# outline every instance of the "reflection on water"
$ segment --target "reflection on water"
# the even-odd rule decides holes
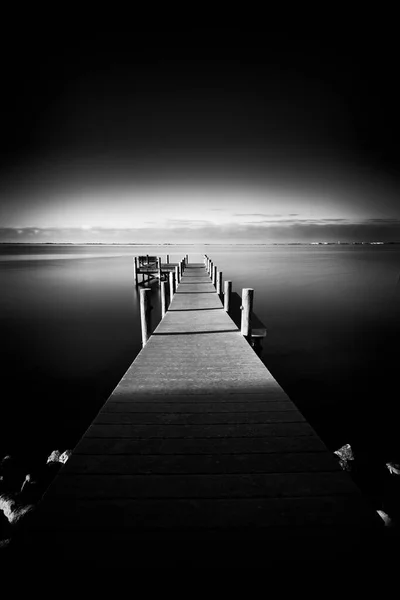
[[[400,251],[396,246],[266,247],[137,247],[53,246],[0,247],[0,315],[2,379],[0,441],[0,453],[10,452],[19,447],[32,448],[44,453],[56,448],[64,449],[75,444],[141,348],[138,291],[133,284],[132,256],[136,254],[169,255],[172,263],[188,252],[192,261],[201,261],[204,250],[223,272],[224,279],[232,279],[234,292],[248,286],[255,289],[254,310],[268,328],[262,358],[279,382],[331,447],[352,441],[356,444],[394,428],[396,423],[394,383],[399,329],[399,295]],[[154,328],[160,319],[158,283],[151,284]]]

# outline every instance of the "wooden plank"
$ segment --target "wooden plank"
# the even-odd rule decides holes
[[[304,452],[300,456],[296,453],[272,453],[228,454],[224,455],[216,454],[168,455],[161,454],[151,455],[123,455],[103,454],[91,456],[77,454],[70,458],[64,470],[64,474],[76,473],[81,474],[87,473],[96,474],[171,474],[207,474],[270,473],[335,471],[340,472],[338,461],[332,456],[327,457],[324,452]]]
[[[354,493],[354,486],[347,473],[341,472],[296,473],[218,474],[197,475],[193,474],[177,475],[124,475],[70,474],[65,470],[60,473],[51,487],[51,495],[74,498],[79,495],[88,499],[113,498],[149,499],[156,498],[244,498],[255,497],[259,498],[276,497],[328,496]]]
[[[92,437],[135,438],[139,439],[158,438],[167,439],[179,438],[252,437],[279,436],[277,437],[288,436],[292,437],[301,436],[312,436],[316,433],[307,422],[297,423],[242,424],[236,424],[228,425],[224,424],[212,425],[176,425],[172,424],[152,425],[141,425],[124,423],[116,424],[103,424],[96,421],[87,429],[85,436]]]
[[[202,310],[206,311],[214,309],[218,311],[223,310],[218,304],[217,300],[213,294],[203,296],[199,297],[195,295],[193,297],[189,294],[182,294],[177,292],[174,304],[169,307],[169,310],[173,312],[185,310],[184,311]]]
[[[204,379],[196,378],[188,378],[184,380],[179,377],[160,377],[156,379],[150,376],[138,378],[133,378],[124,382],[120,387],[119,391],[123,392],[126,387],[130,393],[147,391],[153,394],[157,392],[166,396],[170,394],[209,393],[216,393],[230,391],[240,393],[249,393],[258,391],[262,391],[264,382],[262,378],[258,379],[256,376],[252,376],[252,380],[246,380],[239,373],[234,377],[224,376]]]
[[[261,412],[268,408],[269,413],[288,411],[293,411],[293,405],[291,402],[278,400],[272,401],[268,399],[264,401],[230,402],[226,401],[208,402],[201,401],[189,402],[182,402],[177,398],[171,402],[159,401],[155,400],[153,395],[151,401],[145,400],[141,402],[137,402],[134,396],[131,402],[119,402],[115,400],[106,403],[99,414],[116,413],[155,413],[220,414],[233,413],[238,414],[243,413],[247,414],[255,412]]]
[[[181,305],[171,303],[171,308],[155,330],[153,335],[159,335],[166,332],[174,332],[179,333],[183,332],[192,333],[197,333],[197,331],[204,331],[212,333],[216,331],[230,332],[229,331],[237,332],[239,330],[222,308],[219,310],[205,310],[195,309],[188,311],[174,311],[175,308]],[[217,342],[217,338],[213,341]]]
[[[210,393],[198,394],[153,394],[145,392],[132,394],[129,394],[129,389],[125,389],[123,394],[113,394],[103,406],[102,411],[115,404],[124,404],[129,403],[130,406],[135,405],[142,411],[144,403],[150,405],[153,403],[159,404],[164,403],[171,405],[175,403],[187,403],[191,405],[199,405],[206,403],[222,410],[226,404],[232,404],[243,403],[250,411],[252,406],[257,406],[260,402],[264,404],[266,403],[270,406],[279,402],[285,403],[292,410],[294,405],[284,393],[281,389],[276,390],[272,389],[268,394],[264,392],[260,393],[220,393],[217,397]]]
[[[115,389],[111,398],[107,402],[119,401],[120,402],[136,402],[147,401],[146,394],[149,400],[158,398],[160,402],[164,397],[167,402],[171,399],[180,397],[190,399],[194,402],[198,400],[212,396],[217,402],[221,394],[225,398],[229,395],[231,401],[251,396],[258,399],[268,399],[268,401],[285,400],[289,399],[277,385],[276,382],[271,381],[270,385],[266,385],[258,386],[252,389],[243,389],[242,386],[218,391],[217,395],[213,394],[212,388],[186,389],[177,390],[166,388],[138,390],[131,391],[126,379],[124,384]]]
[[[161,353],[157,353],[157,356],[165,356],[165,364],[161,364],[155,360],[155,357],[151,357],[148,361],[141,361],[136,364],[135,371],[128,374],[124,375],[124,381],[132,379],[134,375],[141,373],[145,374],[146,372],[155,374],[162,373],[170,374],[172,378],[174,374],[193,374],[202,375],[204,380],[208,373],[230,373],[239,371],[235,366],[235,357],[232,357],[233,365],[228,364],[225,357],[225,361],[216,355],[214,361],[212,361],[213,356],[212,352],[208,362],[206,356],[200,355],[197,363],[182,352],[182,360],[177,364],[172,361],[166,350]],[[276,382],[276,388],[282,389],[272,376],[268,377],[258,366],[259,365],[244,362],[243,367],[243,373],[247,373],[249,378],[254,373],[264,377],[266,386],[271,388],[273,380]],[[229,362],[231,356],[227,356]]]
[[[189,501],[177,498],[169,499],[112,498],[99,496],[95,504],[85,497],[78,497],[71,502],[71,495],[56,498],[48,496],[43,503],[42,514],[46,515],[46,524],[49,528],[68,529],[72,528],[99,529],[99,523],[103,523],[102,532],[120,527],[125,529],[132,528],[131,535],[144,529],[147,536],[152,528],[169,530],[185,528],[189,532],[201,528],[216,528],[220,530],[231,528],[237,532],[242,528],[288,528],[281,535],[289,534],[289,530],[293,528],[316,527],[348,525],[353,527],[367,523],[370,530],[377,524],[371,517],[371,512],[361,499],[359,493],[345,495],[290,497],[275,497],[230,499],[226,498],[197,498]],[[65,520],[59,522],[57,511],[52,510],[52,504],[55,499],[56,504],[65,514]],[[263,532],[263,537],[268,540],[269,533],[274,534],[268,530]]]
[[[96,418],[96,423],[101,424],[110,424],[167,425],[188,425],[253,424],[284,423],[290,423],[305,422],[304,417],[296,410],[290,411],[275,411],[271,412],[267,411],[232,413],[198,413],[172,412],[156,413],[152,412],[148,413],[126,412],[101,412]]]
[[[321,440],[315,436],[292,437],[284,436],[271,436],[265,437],[193,438],[179,438],[175,439],[155,438],[136,439],[132,438],[92,438],[87,436],[83,437],[74,450],[74,454],[114,454],[127,455],[131,454],[148,455],[160,454],[164,455],[175,454],[185,455],[198,454],[217,454],[221,455],[230,454],[265,453],[279,453],[326,452],[326,448]]]

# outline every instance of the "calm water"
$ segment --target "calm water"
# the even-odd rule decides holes
[[[281,385],[314,426],[332,450],[344,443],[374,446],[389,454],[397,450],[397,357],[400,326],[400,248],[396,246],[357,246],[183,247],[0,246],[0,319],[2,376],[0,426],[0,454],[28,451],[33,456],[47,454],[55,448],[73,447],[141,348],[138,293],[133,284],[132,256],[140,254],[169,255],[172,263],[188,252],[190,261],[201,261],[205,251],[239,293],[244,286],[255,288],[254,311],[267,327],[268,333],[261,358]],[[153,327],[159,322],[158,283],[153,283]]]

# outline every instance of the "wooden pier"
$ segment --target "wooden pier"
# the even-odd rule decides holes
[[[328,560],[370,553],[382,523],[346,472],[341,471],[337,462],[258,357],[246,338],[230,318],[212,281],[207,264],[190,264],[186,261],[180,282],[165,315],[80,441],[43,498],[21,547],[28,555],[46,559],[94,561],[99,565],[122,564],[143,568],[176,567],[267,567],[271,560]]]

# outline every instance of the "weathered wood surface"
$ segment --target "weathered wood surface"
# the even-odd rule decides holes
[[[355,552],[370,552],[380,531],[380,521],[347,474],[340,470],[335,459],[251,348],[225,311],[203,264],[188,264],[167,313],[86,432],[44,497],[21,550],[44,559],[57,556],[58,560],[94,560],[99,564],[121,563],[143,567],[180,566],[185,562],[194,567],[265,566],[266,559],[323,560]]]

